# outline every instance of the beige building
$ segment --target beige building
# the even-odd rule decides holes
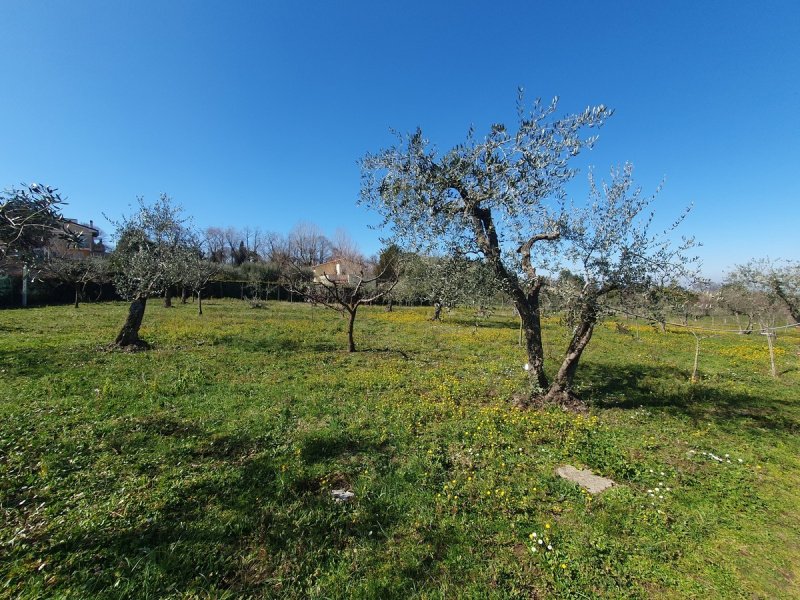
[[[79,241],[77,245],[70,239],[63,238],[57,235],[52,238],[48,246],[48,251],[64,256],[68,256],[76,258],[82,258],[90,256],[105,256],[105,247],[99,238],[100,230],[94,226],[91,220],[88,225],[80,223],[76,220],[72,219],[64,219],[64,228],[74,235],[79,236]]]
[[[314,281],[319,283],[326,284],[332,282],[344,284],[357,283],[366,276],[367,266],[360,262],[345,258],[334,258],[312,267],[314,274]]]

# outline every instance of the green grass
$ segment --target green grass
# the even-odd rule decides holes
[[[274,303],[256,311],[237,301],[209,301],[201,318],[192,305],[166,309],[151,302],[142,334],[155,348],[140,354],[102,351],[124,320],[126,305],[110,304],[1,311],[0,324],[0,598],[269,597],[292,598],[484,598],[489,597],[800,598],[800,384],[797,332],[778,338],[780,380],[772,381],[764,338],[732,335],[703,341],[699,383],[689,384],[695,338],[681,333],[660,334],[645,325],[620,334],[611,322],[600,326],[580,368],[579,393],[591,402],[590,415],[516,410],[508,401],[526,383],[515,319],[499,314],[475,329],[466,311],[432,324],[425,309],[363,309],[356,324],[357,354],[344,353],[346,322],[332,312],[300,304]],[[564,463],[586,466],[620,484],[593,499],[553,474]],[[568,334],[554,321],[546,325],[547,353],[555,359]],[[353,502],[336,504],[329,490],[343,487],[356,493]],[[548,539],[539,547],[532,534]]]

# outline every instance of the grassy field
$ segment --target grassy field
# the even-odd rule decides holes
[[[0,325],[0,598],[276,597],[281,598],[485,598],[489,597],[800,598],[800,335],[787,333],[778,339],[779,380],[772,379],[763,336],[726,336],[703,341],[699,383],[689,383],[695,339],[687,333],[660,333],[645,325],[620,333],[612,322],[600,326],[581,367],[579,393],[592,403],[589,415],[516,410],[508,400],[525,385],[523,350],[517,346],[517,322],[510,316],[495,316],[475,328],[467,312],[449,314],[441,324],[428,321],[430,309],[364,309],[356,325],[357,354],[345,353],[345,321],[335,313],[301,304],[273,303],[255,311],[240,301],[209,301],[201,318],[192,306],[148,306],[143,335],[155,348],[140,354],[102,351],[124,320],[125,304],[106,304],[1,311]],[[588,467],[620,484],[594,498],[554,476],[555,467],[567,463]],[[546,326],[547,352],[555,360],[567,334],[555,320]],[[329,493],[338,487],[354,491],[354,500],[337,504]]]

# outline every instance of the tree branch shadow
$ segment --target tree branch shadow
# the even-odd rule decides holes
[[[338,504],[312,471],[292,473],[270,449],[276,440],[236,434],[221,435],[200,429],[195,421],[137,419],[120,424],[109,440],[132,470],[149,477],[150,471],[140,469],[138,449],[147,453],[171,440],[175,445],[162,460],[174,465],[186,462],[186,471],[172,469],[170,476],[153,474],[146,488],[169,492],[142,495],[138,501],[115,505],[107,517],[102,507],[111,495],[100,493],[92,502],[93,516],[72,527],[54,529],[54,539],[42,538],[37,544],[37,554],[78,597],[116,597],[137,596],[136,590],[147,588],[154,597],[221,589],[235,597],[268,597],[289,586],[300,590],[318,571],[339,561],[343,548],[364,543],[379,544],[390,538],[377,536],[373,532],[391,532],[404,515],[391,498],[381,494],[358,495],[353,502]],[[391,454],[391,448],[343,432],[323,431],[307,437],[299,456],[308,466],[331,460],[346,463],[357,454]]]
[[[731,391],[710,381],[703,381],[693,384],[689,382],[691,373],[674,367],[631,364],[623,366],[612,366],[593,363],[582,364],[581,381],[602,382],[592,385],[590,394],[585,398],[598,408],[636,409],[642,407],[662,410],[669,413],[687,416],[695,422],[713,421],[725,430],[738,430],[745,428],[760,432],[769,431],[782,435],[800,433],[800,417],[797,403],[765,389],[763,394]]]

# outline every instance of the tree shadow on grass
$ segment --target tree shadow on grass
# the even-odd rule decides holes
[[[408,351],[399,349],[394,349],[386,347],[382,348],[367,348],[359,349],[358,351],[367,353],[386,354],[397,354],[405,360],[410,360],[411,356],[410,356]]]
[[[382,544],[388,537],[381,538],[372,532],[389,532],[405,515],[388,494],[361,494],[351,503],[335,503],[327,486],[322,486],[312,470],[285,469],[287,457],[273,453],[275,438],[201,431],[196,423],[181,423],[177,420],[139,419],[122,423],[116,437],[130,445],[130,434],[141,444],[148,441],[154,448],[163,446],[165,437],[179,442],[174,449],[166,449],[161,459],[170,468],[122,503],[110,502],[114,491],[100,492],[90,503],[91,518],[78,521],[71,528],[56,527],[36,544],[36,554],[52,568],[28,577],[39,578],[52,574],[80,597],[125,597],[206,594],[218,589],[233,595],[263,597],[276,593],[275,583],[301,591],[319,572],[345,559],[341,551],[352,544]],[[300,457],[307,466],[331,459],[346,464],[351,456],[384,452],[390,449],[345,432],[325,431],[309,435],[301,447]],[[125,462],[136,472],[139,454],[123,455]],[[187,454],[184,444],[194,444]]]
[[[481,329],[499,329],[512,330],[519,329],[519,322],[506,319],[495,319],[491,317],[488,318],[460,316],[450,316],[442,320],[442,323],[459,325],[460,326]]]
[[[259,338],[251,336],[247,337],[239,335],[222,335],[215,338],[214,343],[248,352],[271,354],[291,354],[301,351],[328,352],[335,352],[346,348],[346,338],[341,337],[341,339],[334,337],[322,340],[306,340],[280,335]]]
[[[5,371],[2,375],[10,377],[40,377],[51,374],[57,371],[57,367],[56,363],[60,362],[63,357],[59,355],[55,356],[43,352],[42,348],[21,348],[10,351],[0,350],[0,363]]]
[[[728,430],[751,429],[759,432],[770,431],[780,435],[800,433],[800,421],[797,403],[781,397],[766,389],[763,394],[730,391],[716,386],[711,382],[689,383],[691,373],[674,367],[633,364],[618,367],[593,363],[582,364],[581,379],[593,382],[591,395],[586,399],[601,408],[635,409],[641,407],[662,410],[669,413],[688,416],[696,423],[704,421],[714,421],[722,428]]]
[[[300,455],[306,462],[313,463],[366,453],[384,453],[390,450],[389,444],[385,443],[379,444],[344,432],[324,431],[309,436],[303,442],[300,449]]]

